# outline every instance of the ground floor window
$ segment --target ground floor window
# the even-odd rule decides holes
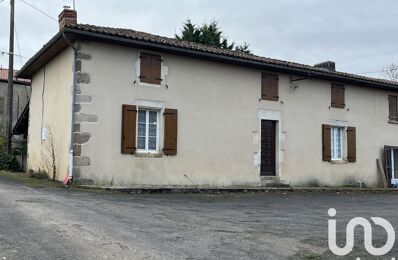
[[[384,148],[385,156],[385,163],[386,177],[388,183],[389,181],[392,186],[398,186],[398,147],[389,146],[385,146]]]
[[[344,128],[342,127],[336,127],[332,126],[331,129],[331,159],[334,160],[343,160],[343,133]]]
[[[139,108],[138,112],[137,129],[138,129],[137,134],[137,145],[138,151],[151,152],[157,152],[159,149],[159,111],[148,109]]]

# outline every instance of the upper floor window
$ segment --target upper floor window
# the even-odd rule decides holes
[[[279,100],[278,89],[278,75],[276,74],[262,73],[261,90],[261,99],[266,100],[273,101],[277,101]]]
[[[344,85],[332,83],[331,86],[331,107],[338,108],[345,108],[345,87]]]
[[[388,99],[389,101],[389,120],[392,121],[398,121],[398,117],[397,100],[397,96],[393,95],[389,95]]]
[[[162,60],[160,55],[142,52],[140,55],[140,82],[154,84],[160,85],[162,80],[161,77],[161,64]]]

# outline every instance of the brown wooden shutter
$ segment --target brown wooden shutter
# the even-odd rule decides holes
[[[338,107],[341,108],[345,108],[345,87],[343,85],[339,85],[338,88]]]
[[[356,160],[356,128],[354,127],[347,127],[347,158],[348,162],[355,162]]]
[[[323,161],[331,161],[331,129],[330,125],[323,124],[322,127],[322,153]]]
[[[344,85],[332,83],[331,86],[331,107],[340,108],[345,108],[345,87]]]
[[[122,143],[121,150],[122,154],[134,154],[136,150],[136,121],[137,111],[136,106],[132,105],[123,105],[122,108]]]
[[[385,168],[385,173],[387,181],[389,185],[390,187],[392,182],[388,181],[392,179],[392,156],[391,152],[395,153],[394,152],[393,147],[388,146],[384,146],[384,150]]]
[[[389,102],[389,120],[398,121],[397,100],[397,96],[391,95],[390,94],[388,98]]]
[[[176,109],[168,109],[166,108],[164,112],[164,146],[163,150],[164,154],[169,155],[176,155],[177,153],[177,128],[178,114]]]
[[[151,77],[150,73],[151,69],[151,55],[147,53],[141,53],[140,56],[140,81],[146,83],[151,83]]]
[[[278,75],[272,75],[270,78],[270,100],[274,101],[278,101],[279,100],[278,89],[279,82]]]
[[[272,74],[262,73],[261,90],[261,99],[266,100],[274,101],[278,101],[279,99],[278,88],[279,82],[278,75],[274,74]]]
[[[269,90],[269,79],[266,74],[263,73],[262,75],[261,86],[261,99],[264,100],[268,100],[270,95]]]
[[[150,69],[151,73],[151,80],[150,80],[152,84],[156,84],[160,85],[162,80],[161,77],[161,56],[159,55],[152,55],[151,58],[151,65]]]
[[[331,106],[333,107],[337,107],[338,103],[338,89],[333,83],[331,86]]]

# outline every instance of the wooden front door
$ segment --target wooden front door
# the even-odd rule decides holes
[[[276,121],[262,120],[261,123],[261,165],[260,170],[261,176],[276,176]]]

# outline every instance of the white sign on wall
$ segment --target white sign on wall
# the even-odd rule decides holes
[[[42,128],[41,137],[41,141],[44,142],[46,141],[47,137],[47,129],[46,128]]]

